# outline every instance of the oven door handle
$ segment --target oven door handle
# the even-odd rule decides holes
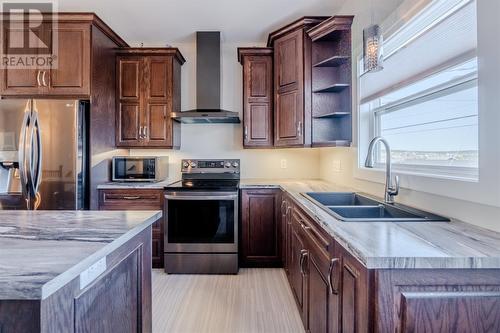
[[[238,194],[222,195],[173,195],[165,194],[165,199],[170,200],[234,200],[238,198]]]

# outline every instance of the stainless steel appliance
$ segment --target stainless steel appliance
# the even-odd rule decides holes
[[[117,156],[112,158],[112,180],[118,182],[157,182],[165,180],[168,175],[168,157],[155,157],[121,156]]]
[[[213,274],[237,274],[238,268],[238,196],[240,173],[240,160],[182,160],[182,180],[165,187],[165,215],[166,219],[165,236],[165,272],[170,273]]]
[[[28,209],[63,210],[88,209],[88,172],[89,168],[88,151],[88,101],[68,100],[37,100],[9,99],[0,101],[0,209]]]

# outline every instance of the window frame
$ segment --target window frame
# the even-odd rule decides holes
[[[416,105],[469,88],[478,87],[478,77],[477,71],[444,83],[443,83],[420,92],[400,99],[381,106],[376,107],[370,110],[373,126],[373,134],[369,137],[380,136],[381,134],[380,117],[385,114],[395,112],[407,106]],[[394,170],[408,174],[425,175],[450,179],[469,181],[478,181],[479,177],[479,167],[475,168],[451,166],[425,165],[392,163]],[[379,161],[382,148],[379,145],[375,151],[376,156],[375,161]],[[378,169],[383,169],[386,164],[376,162],[374,167]],[[451,65],[446,68],[451,68]]]
[[[449,205],[452,210],[456,199],[500,208],[500,144],[500,133],[497,126],[500,115],[498,111],[498,79],[500,71],[498,64],[500,57],[500,49],[493,47],[491,43],[492,36],[496,36],[490,29],[491,22],[497,22],[497,18],[492,13],[487,3],[476,1],[478,35],[477,48],[456,57],[456,61],[462,61],[473,53],[478,59],[478,98],[479,134],[479,170],[480,176],[478,181],[459,180],[440,176],[425,175],[416,173],[410,174],[394,169],[394,173],[400,176],[401,191],[405,196],[419,198],[430,205],[434,204],[437,198],[441,198],[439,203]],[[386,181],[384,170],[365,168],[364,163],[367,152],[368,144],[373,135],[374,126],[370,121],[366,108],[362,106],[359,80],[363,74],[362,57],[362,52],[360,48],[356,48],[353,57],[353,110],[358,110],[354,114],[353,130],[355,135],[352,149],[347,151],[354,163],[354,168],[352,174],[355,186],[365,186],[375,191],[382,190],[383,185]],[[408,16],[403,17],[391,16],[381,25],[391,28],[384,31],[396,32],[408,22]],[[410,1],[404,2],[400,8],[411,9],[408,13],[414,15],[432,1],[426,0],[421,5],[412,7],[414,3]],[[414,79],[420,79],[429,73],[425,72],[414,76]]]

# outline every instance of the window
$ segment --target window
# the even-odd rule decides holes
[[[391,144],[393,167],[400,172],[474,180],[479,178],[478,115],[478,63],[475,52],[477,46],[475,1],[451,0],[432,2],[383,44],[389,46],[390,54],[381,72],[362,74],[359,79],[360,93],[360,120],[369,122],[368,126],[360,126],[360,131],[364,129],[369,133],[360,134],[360,145],[367,145],[374,136],[382,136]],[[380,144],[376,153],[376,167],[384,168],[386,153]],[[360,149],[360,166],[363,162],[365,150]]]

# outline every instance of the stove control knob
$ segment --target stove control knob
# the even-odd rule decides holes
[[[237,168],[239,166],[238,162],[233,162],[232,166],[235,168]]]
[[[227,168],[231,167],[231,163],[230,162],[226,162],[225,165],[226,169]]]
[[[185,168],[188,168],[190,164],[186,161],[184,161],[182,165],[184,169]]]
[[[192,168],[196,168],[196,163],[191,161],[190,163],[190,167]]]

